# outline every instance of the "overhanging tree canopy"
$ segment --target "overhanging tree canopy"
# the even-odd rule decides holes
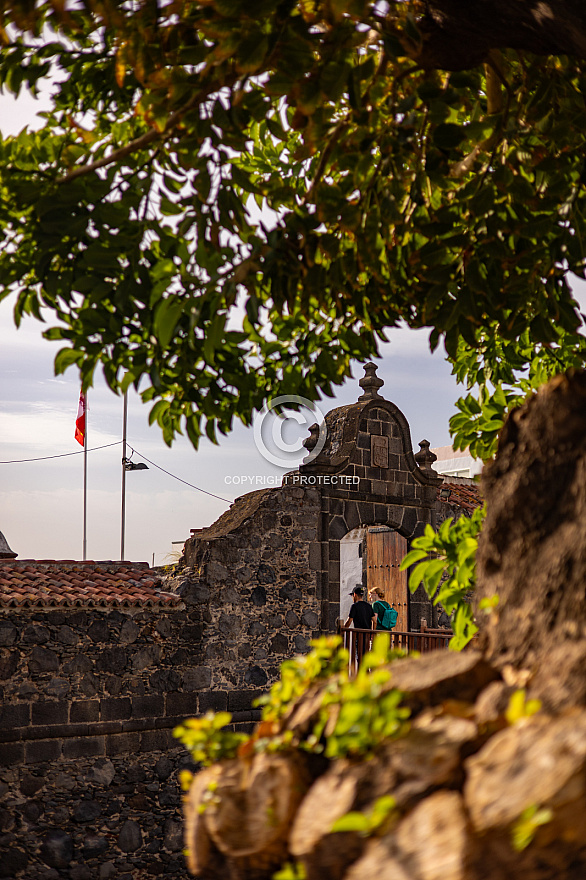
[[[139,383],[168,442],[182,425],[196,446],[204,426],[209,436],[229,429],[235,416],[248,423],[254,410],[275,393],[298,393],[313,399],[347,377],[352,359],[372,356],[386,329],[403,321],[412,327],[430,326],[432,347],[443,341],[461,380],[481,387],[480,403],[470,396],[460,402],[455,441],[487,455],[510,401],[568,365],[584,363],[586,350],[566,273],[585,275],[586,10],[579,0],[535,3],[500,0],[439,0],[435,2],[367,2],[363,0],[236,0],[46,3],[0,2],[0,83],[15,94],[51,79],[55,101],[42,129],[0,142],[0,296],[16,295],[16,318],[49,308],[62,322],[46,334],[69,342],[55,359],[58,372],[76,362],[87,384],[100,361],[112,388]],[[522,374],[520,392],[508,387]]]

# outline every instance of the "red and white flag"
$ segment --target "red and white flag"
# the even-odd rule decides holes
[[[82,389],[80,393],[75,430],[75,439],[84,447],[86,428],[86,397]]]

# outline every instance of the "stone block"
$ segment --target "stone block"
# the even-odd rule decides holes
[[[245,672],[244,679],[245,683],[258,687],[262,687],[266,685],[268,681],[268,677],[265,671],[260,666],[253,666]]]
[[[96,663],[98,670],[109,673],[118,674],[123,674],[128,670],[129,661],[128,652],[121,648],[116,647],[112,648],[106,648],[99,653]]]
[[[198,691],[211,687],[212,677],[211,669],[204,666],[196,666],[198,667],[188,668],[183,670],[183,686],[184,690],[189,692]]]
[[[225,639],[237,639],[241,632],[242,628],[242,618],[238,615],[226,613],[222,613],[219,618],[217,624],[218,633]]]
[[[260,607],[266,604],[267,598],[266,588],[262,586],[258,586],[252,590],[250,596],[250,600],[254,606]]]
[[[95,722],[99,720],[100,714],[100,704],[98,700],[83,700],[71,702],[70,708],[69,719],[71,723],[82,722]]]
[[[62,750],[61,740],[38,740],[36,741],[30,741],[25,743],[25,751],[24,760],[26,764],[39,763],[45,763],[57,760],[60,758]]]
[[[361,523],[363,525],[371,525],[376,522],[374,514],[374,504],[367,502],[359,502],[358,505]]]
[[[65,832],[61,830],[51,830],[44,838],[40,848],[40,856],[43,862],[50,867],[58,869],[67,868],[73,859],[74,855],[74,847],[73,838]]]
[[[264,692],[261,690],[238,690],[228,692],[228,699],[227,708],[229,712],[246,711],[251,711],[253,701]]]
[[[340,564],[339,560],[330,560],[329,565],[329,578],[330,582],[333,580],[339,583],[340,573]]]
[[[318,626],[319,619],[318,614],[310,610],[306,610],[302,616],[302,621],[303,625],[314,629]]]
[[[282,633],[278,633],[270,640],[270,650],[272,653],[283,654],[287,654],[289,651],[289,645],[288,638]]]
[[[164,715],[164,705],[165,701],[163,695],[147,695],[143,696],[132,696],[132,718],[148,718]]]
[[[31,716],[31,704],[27,702],[10,703],[6,703],[0,707],[0,729],[11,729],[21,727],[25,727],[30,724]]]
[[[130,619],[126,619],[122,625],[119,638],[120,642],[125,645],[134,643],[140,634],[140,629],[134,621]]]
[[[106,736],[105,741],[105,745],[106,755],[113,757],[119,755],[138,752],[140,738],[138,733],[123,733],[121,734],[115,734]]]
[[[197,696],[193,693],[173,693],[166,696],[166,716],[169,717],[181,716],[186,717],[197,715]]]
[[[50,631],[46,626],[31,624],[26,627],[23,633],[22,640],[25,644],[34,644],[38,645],[45,644],[50,638]]]
[[[53,677],[50,681],[44,688],[45,693],[60,700],[64,700],[69,696],[70,690],[70,683],[68,679]]]
[[[14,645],[18,638],[18,631],[16,627],[8,621],[4,620],[0,620],[0,647],[8,647]]]
[[[67,759],[74,759],[84,757],[105,756],[105,736],[89,736],[81,738],[68,738],[63,741],[63,756]]]
[[[24,745],[21,743],[2,743],[0,746],[0,766],[9,767],[20,764],[24,761]]]
[[[208,604],[210,597],[210,592],[208,587],[200,583],[194,583],[188,582],[180,588],[179,592],[186,605]]]
[[[418,521],[418,512],[413,508],[404,508],[401,526],[403,532],[408,535],[411,535],[415,529]]]
[[[95,821],[101,814],[102,811],[99,802],[90,798],[82,800],[76,804],[73,810],[73,818],[76,823],[83,824]]]
[[[223,711],[227,709],[228,701],[228,694],[224,691],[209,691],[209,692],[199,694],[198,700],[199,714],[204,713],[210,710],[217,711]]]
[[[345,520],[342,516],[335,516],[330,520],[329,530],[328,532],[330,540],[341,540],[346,535],[349,530]]]
[[[34,795],[44,787],[45,781],[42,777],[37,776],[27,773],[23,773],[20,783],[20,790],[23,795],[28,798],[34,797]]]
[[[84,654],[79,654],[64,664],[63,669],[64,672],[69,675],[75,673],[87,673],[91,671],[93,667],[93,663],[91,659]]]
[[[302,592],[293,580],[289,580],[279,589],[279,597],[287,603],[293,602],[302,598]]]
[[[294,640],[295,648],[296,653],[304,654],[309,652],[310,648],[309,643],[309,637],[300,635],[296,635]]]
[[[132,666],[135,671],[139,671],[159,663],[160,659],[160,645],[150,645],[141,649],[132,658]]]
[[[273,567],[265,563],[261,563],[258,568],[257,573],[257,580],[258,584],[265,585],[274,584],[277,579],[275,571]]]
[[[134,852],[142,846],[142,834],[139,824],[131,820],[127,820],[122,826],[118,837],[117,844],[120,850],[124,852]]]
[[[152,689],[163,694],[175,691],[181,686],[181,676],[179,672],[174,669],[157,669],[149,678],[149,683]]]
[[[59,668],[59,659],[56,653],[49,649],[38,646],[34,646],[31,656],[28,662],[29,670],[32,674],[36,674],[46,672],[56,672]]]
[[[323,570],[322,561],[322,544],[319,542],[312,542],[309,546],[309,568],[314,571],[319,571]]]
[[[88,637],[95,643],[107,643],[111,642],[107,620],[97,619],[91,625],[88,630]]]
[[[32,721],[33,725],[43,725],[66,724],[68,720],[68,703],[52,700],[54,701],[39,701],[32,704]]]
[[[60,644],[68,646],[76,646],[79,642],[79,635],[69,626],[65,625],[61,625],[58,630],[56,637],[56,639]]]
[[[126,720],[131,717],[132,709],[132,703],[130,698],[116,698],[105,698],[100,701],[101,721]]]
[[[172,733],[172,729],[144,731],[140,736],[140,752],[166,751],[176,745],[176,741],[173,737]]]

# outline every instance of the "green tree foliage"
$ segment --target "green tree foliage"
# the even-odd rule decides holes
[[[413,593],[422,584],[428,596],[436,604],[440,603],[451,618],[454,635],[450,642],[450,649],[461,650],[478,631],[469,601],[470,595],[475,586],[475,559],[479,535],[484,519],[484,508],[478,508],[470,518],[462,516],[453,524],[451,518],[445,520],[436,533],[430,525],[426,526],[424,534],[412,541],[411,548],[401,563],[402,571],[414,565],[409,577],[409,587]]]
[[[482,47],[454,34],[437,35],[442,3],[353,0],[214,0],[39,2],[1,0],[0,5],[0,85],[13,94],[50,82],[54,101],[41,129],[0,141],[0,297],[13,296],[16,316],[53,314],[60,321],[46,333],[67,343],[55,359],[58,373],[76,363],[87,385],[100,362],[113,389],[138,384],[168,442],[183,428],[196,446],[201,433],[228,432],[235,417],[249,424],[253,411],[274,393],[299,393],[313,399],[346,378],[352,359],[371,357],[390,326],[430,327],[432,348],[443,341],[459,378],[471,388],[453,421],[457,442],[489,455],[505,409],[547,375],[584,360],[577,309],[566,279],[569,270],[584,278],[585,199],[584,148],[586,75],[582,59],[560,54],[559,27],[555,54],[539,58],[523,48],[523,35],[539,37],[535,51],[547,51],[547,28],[518,29],[508,21],[509,44],[484,26]],[[568,37],[569,53],[580,42]],[[548,4],[554,18],[560,3]]]

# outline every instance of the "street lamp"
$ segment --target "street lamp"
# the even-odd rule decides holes
[[[129,471],[149,469],[147,465],[141,462],[137,463],[133,462],[129,459],[122,458],[122,462],[124,471]]]
[[[122,497],[121,506],[121,547],[120,558],[123,562],[125,558],[125,519],[126,497],[126,483],[125,479],[127,471],[142,470],[148,469],[147,465],[141,462],[136,463],[127,458],[126,449],[127,421],[127,393],[125,391],[123,401],[123,432],[122,443],[123,447],[122,464],[122,489],[121,493]]]

